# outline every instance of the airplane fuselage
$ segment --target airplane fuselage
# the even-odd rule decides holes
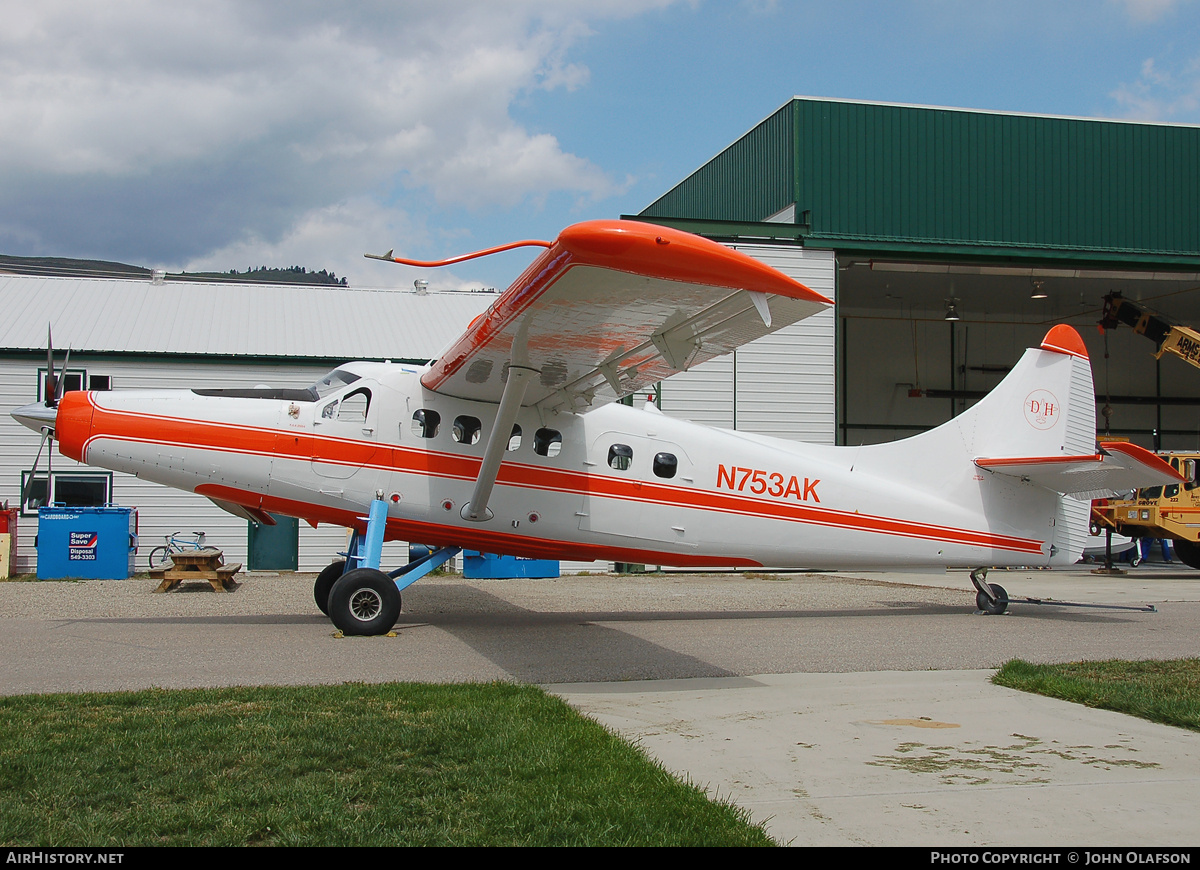
[[[806,444],[701,426],[652,411],[612,403],[581,414],[519,411],[489,505],[490,517],[481,521],[464,517],[496,413],[495,405],[432,393],[420,384],[421,369],[403,364],[347,363],[321,390],[153,391],[66,394],[58,411],[60,451],[80,461],[201,494],[222,503],[363,530],[368,504],[379,495],[388,503],[387,538],[543,558],[616,561],[680,566],[869,567],[875,565],[1048,565],[1073,561],[1077,555],[1055,546],[1059,496],[1012,478],[984,473],[964,454],[921,458],[894,445],[840,447]]]

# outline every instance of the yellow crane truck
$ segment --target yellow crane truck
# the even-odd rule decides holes
[[[1185,478],[1185,483],[1139,489],[1129,499],[1099,499],[1092,502],[1091,531],[1096,535],[1109,532],[1134,538],[1170,538],[1176,557],[1191,567],[1200,569],[1200,482],[1195,478],[1200,464],[1200,453],[1171,452],[1158,454]]]
[[[1100,499],[1093,502],[1091,528],[1093,535],[1109,532],[1134,538],[1170,539],[1177,557],[1191,567],[1200,569],[1200,484],[1197,480],[1197,469],[1200,465],[1200,452],[1159,452],[1160,456],[1185,478],[1185,483],[1139,489],[1128,499]],[[1156,359],[1170,353],[1200,369],[1200,332],[1177,324],[1131,300],[1124,299],[1119,291],[1106,295],[1100,325],[1103,332],[1124,324],[1156,343]]]

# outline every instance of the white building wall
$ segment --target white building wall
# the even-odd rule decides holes
[[[662,384],[661,409],[666,413],[699,423],[814,443],[832,444],[836,443],[836,318],[832,308],[764,337],[725,357],[715,359],[669,379]],[[833,252],[775,245],[737,245],[733,247],[763,261],[834,301],[836,284],[836,262]]]

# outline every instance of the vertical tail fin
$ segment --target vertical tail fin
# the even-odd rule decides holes
[[[1039,457],[1052,458],[1095,453],[1095,398],[1089,357],[1080,335],[1071,326],[1057,325],[1048,332],[1038,349],[1029,349],[1011,372],[992,392],[953,422],[958,423],[968,447],[976,457]]]
[[[1072,327],[1059,324],[1048,332],[1038,349],[1028,349],[1018,364],[997,388],[963,416],[963,425],[974,425],[973,457],[1023,457],[1050,461],[1095,454],[1095,397],[1090,361],[1081,337]],[[1086,545],[1091,501],[1059,495],[1054,513],[1051,564],[1074,564]]]
[[[911,438],[867,448],[894,481],[906,480],[913,490],[933,493],[966,523],[979,523],[991,532],[1046,541],[1046,561],[1023,561],[1018,564],[1071,564],[1079,557],[1086,539],[1090,502],[1064,496],[1022,477],[996,473],[976,464],[981,458],[1020,459],[1036,465],[1057,465],[1068,457],[1095,456],[1095,401],[1089,357],[1080,335],[1072,328],[1061,324],[1050,329],[1039,347],[1028,349],[1002,382],[971,408],[941,426]],[[980,554],[981,564],[1014,564],[1009,553]]]

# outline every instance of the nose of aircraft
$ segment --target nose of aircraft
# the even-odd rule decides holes
[[[43,403],[32,403],[16,409],[11,412],[10,416],[18,422],[30,429],[39,433],[46,428],[54,429],[57,415],[57,408],[47,406]]]

